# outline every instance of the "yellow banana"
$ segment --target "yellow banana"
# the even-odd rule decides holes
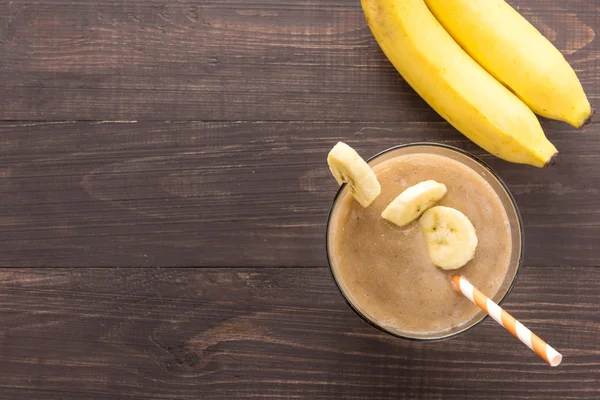
[[[574,71],[559,51],[532,25],[504,0],[424,0],[429,8],[442,25],[451,35],[476,61],[501,82],[507,86],[536,113],[545,117],[563,121],[579,128],[591,119],[593,110]]]
[[[558,152],[545,136],[537,118],[527,106],[472,59],[450,36],[430,12],[423,0],[361,0],[364,13],[373,34],[386,56],[410,85],[444,118],[471,140],[489,152],[508,161],[545,167]]]

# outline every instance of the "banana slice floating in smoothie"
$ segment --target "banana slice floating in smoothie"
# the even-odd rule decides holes
[[[431,261],[437,266],[445,270],[458,269],[474,258],[476,248],[478,244],[478,240],[474,226],[468,218],[461,212],[453,208],[441,206],[436,206],[426,211],[419,220],[420,225],[424,234],[428,255]]]
[[[338,142],[329,153],[327,160],[331,172],[340,185],[346,183],[355,199],[364,207],[368,207],[381,192],[381,187],[374,172],[366,162],[360,157],[356,151],[346,144],[342,142]]]
[[[405,190],[388,205],[381,215],[385,219],[401,227],[406,225],[420,217],[426,211],[430,208],[446,194],[447,190],[446,186],[433,180],[428,180],[410,187]]]

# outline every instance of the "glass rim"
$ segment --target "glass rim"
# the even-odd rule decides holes
[[[507,195],[514,210],[517,218],[518,228],[520,236],[520,252],[514,276],[509,286],[503,296],[498,302],[499,305],[503,304],[513,289],[518,278],[523,263],[525,243],[523,222],[521,214],[515,199],[505,182],[502,179],[489,165],[479,158],[472,154],[462,149],[446,144],[431,142],[414,142],[412,143],[393,146],[374,155],[365,161],[369,163],[390,152],[401,149],[412,147],[428,147],[441,148],[456,152],[469,158],[483,167],[500,185]],[[358,309],[348,298],[342,289],[334,273],[330,256],[329,229],[333,212],[336,204],[340,196],[344,191],[346,184],[342,184],[339,188],[334,197],[328,215],[326,227],[326,252],[329,271],[338,290],[347,304],[360,318],[371,326],[382,332],[401,339],[419,342],[433,342],[446,340],[454,338],[472,329],[487,319],[490,316],[481,311],[484,315],[480,320],[451,334],[434,337],[419,337],[403,335],[385,328],[377,324],[371,320]]]

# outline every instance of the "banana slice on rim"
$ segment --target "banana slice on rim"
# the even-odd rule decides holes
[[[346,144],[342,142],[338,142],[329,153],[327,160],[330,170],[337,182],[341,185],[346,183],[350,191],[356,200],[364,207],[368,207],[381,192],[381,187],[374,172],[366,162],[360,157],[356,151]]]
[[[424,235],[429,258],[435,265],[445,270],[458,269],[474,258],[476,248],[478,244],[478,240],[474,226],[468,218],[461,212],[453,208],[441,206],[437,206],[427,210],[419,220],[419,223]]]
[[[426,211],[430,208],[446,194],[447,190],[446,186],[433,180],[428,180],[407,188],[388,205],[381,215],[385,219],[401,227],[405,226],[420,217]]]

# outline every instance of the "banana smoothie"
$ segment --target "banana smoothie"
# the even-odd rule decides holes
[[[389,331],[410,336],[443,332],[466,323],[478,313],[478,309],[468,300],[454,290],[451,283],[452,276],[458,273],[464,276],[489,297],[493,297],[505,281],[511,258],[512,244],[510,224],[502,202],[494,190],[482,176],[462,163],[441,155],[431,154],[407,154],[388,159],[372,168],[381,187],[381,193],[365,208],[348,191],[340,198],[331,215],[329,229],[329,253],[331,268],[341,289],[347,298],[364,316]],[[383,218],[382,213],[395,198],[409,187],[431,179],[445,185],[447,191],[437,204],[459,210],[470,220],[476,232],[478,241],[474,257],[458,270],[444,270],[434,265],[428,253],[436,250],[417,219],[401,227]]]

